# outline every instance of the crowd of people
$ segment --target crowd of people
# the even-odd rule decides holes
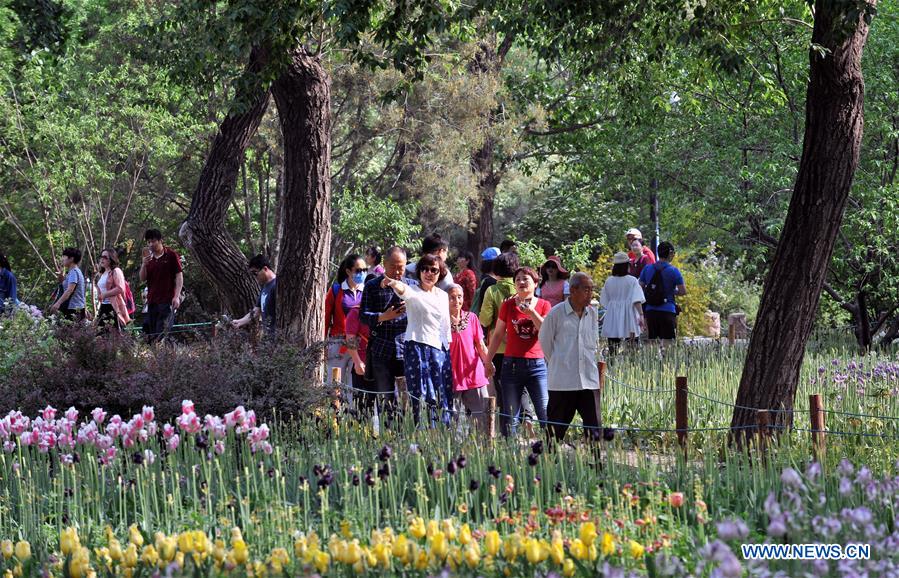
[[[359,411],[379,414],[389,423],[397,410],[397,378],[404,379],[416,423],[447,423],[460,411],[468,411],[480,429],[486,431],[488,402],[495,397],[500,413],[500,432],[515,436],[524,413],[535,416],[539,422],[552,424],[548,433],[562,439],[575,414],[579,414],[587,430],[595,435],[599,427],[597,344],[601,335],[613,353],[624,344],[639,345],[641,338],[666,342],[675,339],[679,309],[675,298],[686,293],[682,273],[671,263],[675,248],[668,242],[659,243],[656,253],[644,244],[640,230],[630,228],[625,235],[625,251],[614,253],[610,274],[594,300],[595,282],[586,272],[568,272],[559,256],[550,255],[537,270],[521,264],[513,241],[483,250],[478,272],[473,254],[462,250],[455,256],[455,275],[448,267],[450,245],[436,233],[423,239],[418,258],[413,262],[405,249],[396,245],[383,252],[377,247],[346,256],[339,265],[335,283],[328,288],[323,305],[328,369],[338,370],[344,382],[355,394]],[[146,286],[144,329],[150,342],[161,338],[168,330],[181,301],[183,283],[180,255],[164,244],[160,230],[147,230],[139,277]],[[120,329],[130,323],[135,312],[133,295],[119,265],[120,253],[112,248],[102,250],[92,293],[99,306],[94,322],[100,327]],[[46,312],[79,322],[87,317],[86,279],[80,267],[81,251],[72,247],[63,250],[61,281]],[[258,319],[267,335],[276,332],[277,275],[264,255],[255,255],[246,264],[262,290],[255,308],[230,323],[237,330]],[[0,307],[17,301],[17,281],[8,260],[0,253]]]
[[[377,412],[389,423],[397,409],[397,378],[404,379],[416,424],[447,423],[462,410],[472,415],[477,427],[487,431],[489,398],[497,400],[501,433],[515,436],[525,413],[548,425],[547,433],[561,440],[577,413],[592,436],[600,431],[597,346],[600,336],[606,338],[613,352],[626,343],[637,346],[642,338],[667,342],[676,338],[677,296],[687,293],[681,273],[671,262],[675,248],[668,242],[660,243],[657,255],[644,244],[639,229],[630,229],[626,236],[627,252],[615,253],[611,270],[596,301],[594,280],[586,272],[569,272],[558,256],[549,256],[538,270],[522,265],[513,242],[485,249],[480,256],[480,281],[472,253],[457,252],[454,274],[448,267],[449,244],[436,234],[425,237],[415,263],[403,247],[369,248],[364,255],[350,254],[341,262],[335,284],[329,288],[325,301],[325,336],[328,341],[328,367],[340,369],[343,381],[356,395],[358,408],[365,413]]]

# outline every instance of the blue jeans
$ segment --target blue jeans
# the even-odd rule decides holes
[[[511,416],[509,426],[511,435],[516,433],[520,420],[522,394],[527,391],[533,403],[538,420],[545,422],[547,418],[548,391],[547,384],[547,368],[544,358],[533,359],[510,357],[506,355],[503,361],[502,376],[502,387],[503,391],[502,412]]]

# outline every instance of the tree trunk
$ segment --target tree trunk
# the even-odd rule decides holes
[[[198,184],[193,196],[190,211],[179,232],[181,240],[195,258],[218,292],[225,310],[236,315],[241,315],[254,306],[259,290],[258,284],[248,271],[245,256],[226,229],[225,220],[229,206],[233,198],[244,152],[262,119],[269,101],[269,89],[257,81],[256,76],[266,64],[267,56],[262,49],[253,49],[243,80],[237,84],[240,109],[232,110],[222,122],[200,175]]]
[[[288,67],[273,84],[272,91],[278,110],[284,145],[284,168],[281,213],[281,233],[277,311],[277,324],[287,337],[305,348],[323,340],[324,331],[324,300],[326,289],[331,228],[330,214],[330,78],[318,58],[308,55],[301,47],[292,53]]]
[[[736,401],[736,405],[748,408],[792,410],[802,361],[855,171],[857,167],[863,127],[863,105],[864,85],[861,67],[862,53],[869,27],[860,16],[857,25],[851,32],[843,32],[843,15],[834,2],[819,0],[815,4],[815,21],[811,42],[828,50],[824,55],[810,48],[810,71],[806,105],[806,122],[802,156],[793,194],[783,229],[765,285],[755,328],[752,335]],[[756,411],[737,407],[732,418],[732,428],[744,428],[756,424]],[[775,412],[772,416],[774,426],[791,425],[792,412]],[[731,438],[740,445],[753,430],[733,429]]]
[[[472,157],[471,164],[472,170],[478,177],[478,194],[476,198],[469,200],[469,226],[466,247],[474,256],[475,260],[479,265],[481,251],[492,243],[494,233],[493,214],[496,192],[500,179],[498,174],[493,170],[494,146],[493,140],[488,137],[482,147]]]

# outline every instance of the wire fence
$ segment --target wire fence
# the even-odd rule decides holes
[[[689,428],[657,428],[615,425],[607,426],[562,422],[547,419],[527,418],[529,422],[544,426],[558,426],[569,428],[588,430],[642,433],[670,433],[683,434],[724,431],[757,430],[763,428],[771,430],[787,430],[797,432],[820,433],[851,437],[890,439],[899,439],[899,433],[895,434],[872,432],[856,432],[824,429],[818,430],[789,425],[777,424],[709,427]],[[479,411],[461,410],[450,407],[438,406],[438,400],[422,398],[409,391],[374,391],[357,388],[340,382],[332,384],[344,390],[365,395],[398,397],[402,392],[419,407],[413,407],[413,411],[418,411],[423,407],[439,416],[446,415],[450,419],[456,415],[477,416],[484,415],[502,417],[516,421],[524,421],[522,414],[517,415],[495,410]],[[771,409],[750,407],[731,403],[691,391],[687,389],[688,395],[710,402],[731,408],[755,412],[784,413],[810,412],[810,409]],[[655,394],[676,392],[678,388],[645,388],[632,385],[617,379],[607,371],[604,376],[610,381],[625,388],[638,392]],[[899,420],[898,416],[886,416],[822,409],[821,412],[871,419]]]

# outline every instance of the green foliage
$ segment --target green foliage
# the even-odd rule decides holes
[[[0,349],[3,353],[0,357],[0,381],[4,381],[12,369],[29,359],[39,358],[43,364],[50,366],[53,362],[51,353],[54,349],[54,343],[55,339],[48,323],[44,322],[41,313],[35,308],[23,305],[10,311],[11,306],[7,305],[6,312],[0,316]]]
[[[339,240],[339,245],[345,248],[343,252],[363,251],[369,246],[378,244],[383,250],[392,245],[411,247],[416,244],[416,236],[420,234],[421,227],[413,222],[418,209],[417,204],[413,202],[402,204],[396,202],[389,198],[381,197],[370,192],[359,190],[353,191],[345,190],[334,197],[334,206],[338,216],[335,225],[334,234]]]
[[[548,253],[533,240],[519,240],[513,236],[521,265],[537,269],[545,262],[547,256],[554,255],[559,256],[565,269],[573,272],[585,270],[589,267],[592,253],[599,244],[596,240],[586,236],[561,246],[558,251]]]
[[[711,242],[706,249],[687,257],[688,267],[694,275],[694,282],[708,291],[708,309],[721,314],[722,320],[726,320],[729,313],[742,312],[747,313],[747,320],[750,325],[754,323],[758,310],[761,294],[761,286],[744,279],[740,262],[729,262],[718,248],[715,242]]]

